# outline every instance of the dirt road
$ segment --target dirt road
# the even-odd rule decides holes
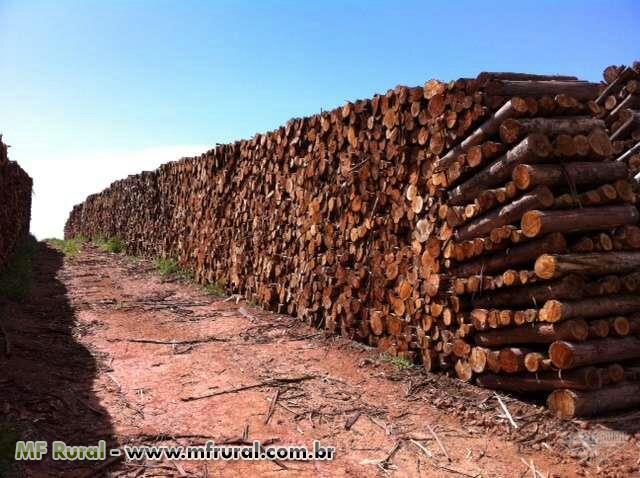
[[[336,448],[336,459],[330,462],[263,461],[239,462],[109,461],[108,465],[46,460],[10,466],[5,472],[17,476],[391,476],[496,477],[539,476],[629,476],[637,473],[639,453],[634,433],[640,429],[638,414],[629,414],[598,422],[557,422],[540,406],[502,395],[502,400],[512,418],[512,424],[494,393],[390,361],[372,349],[321,333],[291,318],[265,312],[240,300],[214,297],[195,285],[160,277],[149,263],[102,252],[88,245],[77,257],[64,260],[60,253],[43,244],[37,257],[36,282],[32,299],[26,305],[2,304],[9,353],[0,359],[0,404],[4,441],[15,435],[23,439],[62,440],[73,445],[92,444],[103,438],[113,447],[129,444],[204,444],[207,440],[235,445],[259,439],[263,444],[311,446],[314,440]]]

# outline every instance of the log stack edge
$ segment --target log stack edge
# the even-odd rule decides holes
[[[2,142],[2,135],[0,135],[0,205],[0,262],[0,272],[4,269],[16,249],[26,238],[29,232],[30,217],[31,211],[32,179],[24,172],[16,162],[8,160],[8,146]]]

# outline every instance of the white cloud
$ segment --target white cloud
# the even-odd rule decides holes
[[[207,151],[211,147],[192,145],[173,145],[126,151],[113,151],[91,152],[70,157],[49,156],[45,159],[39,158],[15,158],[34,180],[34,190],[32,210],[31,232],[39,239],[50,237],[62,237],[64,224],[72,207],[81,202],[89,195],[100,191],[109,186],[113,181],[147,170],[152,170],[164,163],[188,156],[195,156]]]

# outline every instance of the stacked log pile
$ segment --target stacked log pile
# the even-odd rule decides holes
[[[444,83],[433,79],[421,87],[399,87],[370,99],[346,103],[343,107],[311,117],[294,119],[275,131],[216,148],[197,158],[187,158],[117,182],[73,209],[65,229],[66,236],[119,236],[130,253],[177,258],[182,267],[193,269],[198,282],[218,282],[274,311],[290,313],[318,326],[373,345],[387,353],[421,361],[426,369],[447,371],[485,386],[522,392],[592,389],[626,375],[625,367],[616,363],[634,357],[596,353],[603,360],[588,364],[589,347],[616,351],[638,333],[637,267],[640,244],[635,187],[630,181],[627,163],[613,161],[616,151],[602,106],[596,102],[604,87],[570,77],[484,72],[477,77]]]
[[[2,141],[2,136],[0,135],[0,256],[0,271],[4,268],[18,245],[25,239],[29,231],[31,205],[32,179],[21,169],[17,163],[9,160],[7,151],[8,147]]]
[[[490,388],[523,393],[552,392],[547,403],[556,414],[566,417],[629,406],[629,399],[618,382],[625,380],[626,360],[640,358],[640,283],[640,233],[636,189],[626,162],[614,160],[629,143],[618,140],[611,130],[607,107],[600,104],[614,90],[609,83],[597,97],[579,100],[563,93],[550,98],[528,99],[533,107],[513,112],[514,97],[458,146],[436,161],[428,187],[435,195],[438,188],[447,189],[439,204],[443,267],[447,277],[446,294],[433,315],[440,330],[425,335],[431,363],[454,370],[459,378]],[[498,153],[484,160],[475,159],[489,146]],[[606,404],[598,399],[605,394],[609,397]]]
[[[617,161],[628,163],[630,170],[630,174],[640,181],[640,62],[636,62],[631,66],[611,66],[606,68],[603,75],[606,86],[595,101],[602,108],[599,116],[606,121],[617,155]]]

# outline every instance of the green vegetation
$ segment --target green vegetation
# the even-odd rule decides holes
[[[223,296],[225,293],[225,284],[224,280],[217,280],[217,281],[207,284],[203,287],[206,293],[216,296]]]
[[[167,276],[172,275],[177,273],[179,269],[178,265],[176,261],[170,258],[157,258],[154,262],[154,266],[162,276]]]
[[[180,268],[176,260],[169,258],[159,258],[154,261],[154,266],[162,276],[169,276],[174,275],[186,281],[193,282],[195,278],[194,272],[190,269]]]
[[[19,302],[24,301],[29,294],[32,286],[32,269],[33,259],[37,250],[37,241],[33,236],[29,236],[23,243],[19,245],[9,262],[0,274],[0,297]]]
[[[96,246],[100,248],[103,252],[115,253],[119,253],[123,251],[124,247],[123,243],[119,237],[113,236],[107,239],[102,237],[92,239],[94,240],[91,242]]]
[[[402,357],[396,356],[392,356],[385,353],[382,356],[382,361],[387,363],[391,363],[393,365],[399,370],[404,370],[409,369],[413,367],[413,363],[409,359]]]
[[[64,240],[55,238],[45,239],[44,241],[52,247],[58,250],[63,253],[67,257],[73,257],[77,255],[81,250],[83,245],[86,241],[86,238],[79,236],[73,238]]]

